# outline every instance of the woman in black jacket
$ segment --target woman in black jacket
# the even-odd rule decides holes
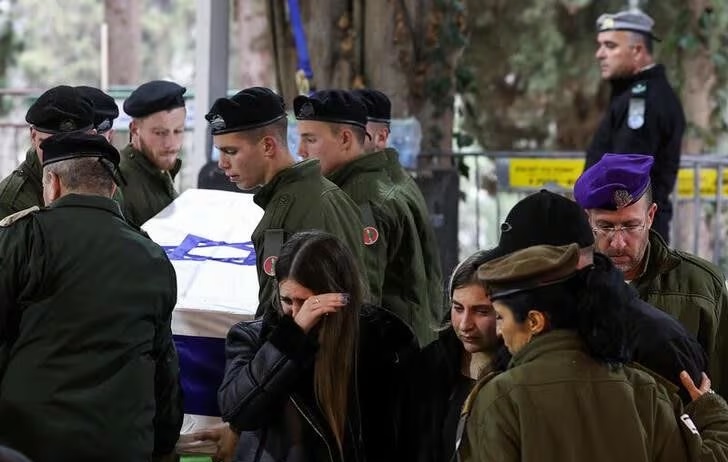
[[[382,460],[378,454],[394,454],[394,435],[398,423],[392,402],[380,397],[383,382],[395,390],[397,368],[415,346],[414,334],[403,323],[383,310],[362,306],[363,290],[355,260],[349,250],[334,236],[317,231],[294,234],[284,245],[275,266],[278,289],[275,312],[267,312],[260,320],[238,323],[229,331],[226,348],[227,361],[225,377],[217,395],[223,418],[236,431],[241,433],[236,453],[235,461],[347,461]]]
[[[450,309],[437,339],[422,350],[414,362],[408,380],[409,392],[404,411],[406,422],[402,459],[420,462],[446,462],[451,460],[455,452],[456,430],[462,406],[471,389],[479,377],[492,371],[505,369],[508,355],[496,333],[495,313],[484,286],[477,278],[477,268],[497,256],[491,251],[478,251],[460,263],[451,276],[449,291]]]

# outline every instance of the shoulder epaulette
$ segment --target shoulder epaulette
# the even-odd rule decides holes
[[[0,227],[7,227],[11,226],[11,225],[24,217],[28,216],[37,211],[41,209],[37,206],[33,206],[12,214],[0,220]]]

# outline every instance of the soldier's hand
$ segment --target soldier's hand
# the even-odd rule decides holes
[[[294,308],[292,313],[294,321],[298,324],[305,333],[309,332],[311,328],[315,326],[324,315],[336,312],[349,303],[349,295],[342,293],[328,293],[311,296],[301,305],[299,309]]]
[[[703,372],[702,375],[702,379],[699,389],[695,384],[691,377],[685,370],[680,373],[680,380],[690,396],[693,402],[702,396],[707,393],[715,393],[711,388],[711,382],[708,376]]]

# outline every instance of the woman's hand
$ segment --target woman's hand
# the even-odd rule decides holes
[[[294,320],[306,334],[318,323],[322,316],[328,315],[328,313],[335,313],[348,304],[350,295],[342,293],[328,293],[311,296],[297,309],[294,307],[292,314]]]
[[[708,376],[703,372],[702,375],[702,379],[699,389],[695,384],[688,373],[685,371],[680,372],[680,379],[683,385],[688,392],[693,402],[702,396],[707,393],[715,393],[711,388],[711,382]]]

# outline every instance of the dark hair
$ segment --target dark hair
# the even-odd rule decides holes
[[[498,256],[493,250],[479,250],[474,253],[465,259],[456,267],[451,276],[449,286],[449,300],[451,300],[455,289],[461,288],[471,284],[479,284],[485,289],[485,284],[478,278],[477,273],[479,267]]]
[[[283,246],[275,266],[275,275],[279,284],[288,278],[309,289],[315,294],[330,293],[349,293],[349,303],[339,311],[322,318],[318,324],[318,337],[319,347],[314,367],[314,392],[320,407],[341,448],[343,442],[350,387],[354,382],[359,335],[359,312],[363,299],[363,286],[355,258],[348,248],[336,237],[322,231],[307,231],[293,234]],[[275,296],[275,304],[280,313],[280,300]]]
[[[256,143],[264,137],[269,136],[273,137],[277,142],[283,146],[287,146],[287,139],[288,121],[285,117],[270,124],[258,128],[236,132],[240,137],[252,143]]]
[[[548,320],[548,329],[571,329],[577,331],[584,341],[591,356],[600,361],[611,364],[628,362],[632,346],[628,340],[626,325],[628,314],[628,305],[631,293],[626,285],[620,272],[616,271],[608,258],[601,259],[595,254],[595,265],[581,269],[570,278],[557,284],[542,287],[508,296],[501,299],[509,308],[517,322],[524,322],[530,310],[536,310],[545,314]]]
[[[340,133],[342,129],[348,129],[352,132],[354,137],[359,144],[363,146],[366,140],[367,133],[365,128],[356,125],[335,123],[330,123],[329,125],[332,131],[336,136]]]

